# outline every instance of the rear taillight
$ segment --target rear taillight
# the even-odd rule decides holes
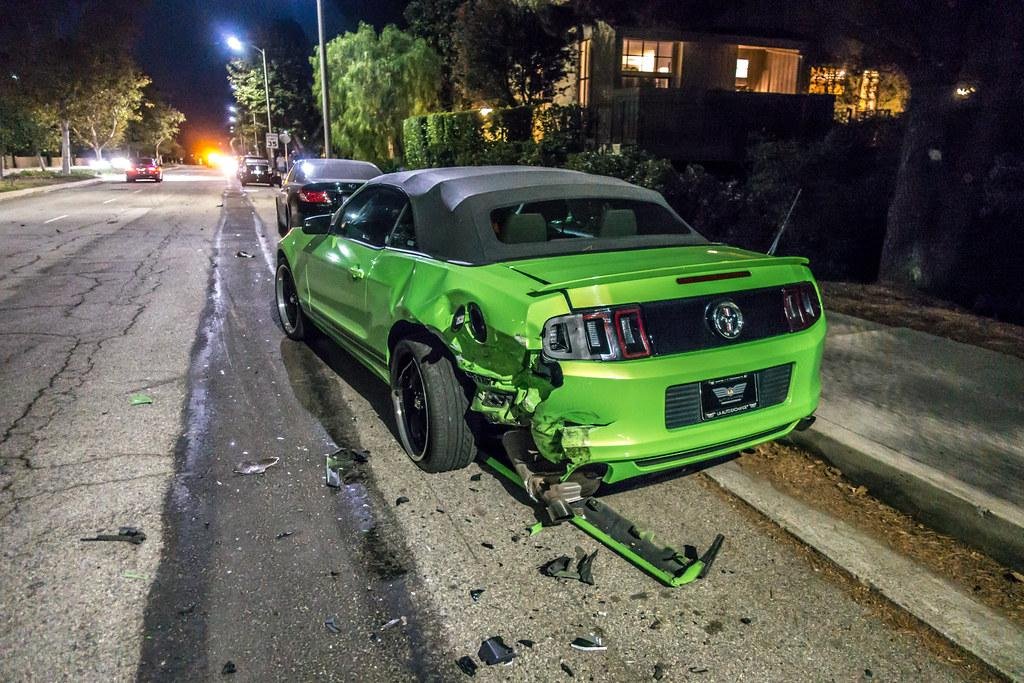
[[[299,199],[303,202],[321,204],[330,203],[330,199],[326,191],[312,190],[300,190],[298,194]]]
[[[811,283],[806,282],[800,284],[787,286],[782,288],[784,314],[791,332],[801,331],[810,327],[821,315],[821,306],[816,290]]]
[[[544,354],[551,359],[562,360],[574,359],[587,360],[627,360],[647,357],[651,355],[650,343],[644,328],[642,313],[640,307],[631,307],[602,309],[552,318],[545,323],[543,344]]]

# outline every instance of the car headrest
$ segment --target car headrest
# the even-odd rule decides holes
[[[606,209],[603,213],[601,223],[596,237],[603,238],[628,237],[637,235],[637,223],[634,211],[630,209]]]
[[[547,241],[547,224],[543,216],[538,213],[526,213],[522,214],[513,214],[509,216],[503,229],[500,238],[504,243],[511,244],[543,242]]]

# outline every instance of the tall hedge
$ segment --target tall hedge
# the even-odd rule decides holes
[[[478,110],[435,113],[406,119],[403,125],[403,140],[405,152],[405,167],[412,168],[498,164],[563,165],[570,154],[583,151],[585,126],[583,110],[577,106],[546,106],[494,109],[485,114]]]

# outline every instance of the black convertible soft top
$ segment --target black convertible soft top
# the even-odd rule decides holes
[[[679,235],[638,235],[630,237],[602,238],[584,240],[553,240],[545,242],[506,244],[495,237],[490,221],[490,212],[494,209],[526,202],[579,198],[602,198],[644,201],[663,207],[685,227],[685,222],[673,211],[659,193],[613,178],[560,169],[519,166],[482,166],[416,170],[382,175],[370,180],[364,188],[385,185],[398,188],[409,197],[416,225],[418,250],[447,261],[478,265],[517,259],[578,253],[585,247],[588,252],[650,247],[704,244],[706,240],[687,226]]]

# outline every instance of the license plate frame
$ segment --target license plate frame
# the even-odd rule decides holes
[[[757,409],[759,405],[759,393],[757,383],[758,372],[750,372],[700,381],[701,419],[705,421],[717,419]]]

